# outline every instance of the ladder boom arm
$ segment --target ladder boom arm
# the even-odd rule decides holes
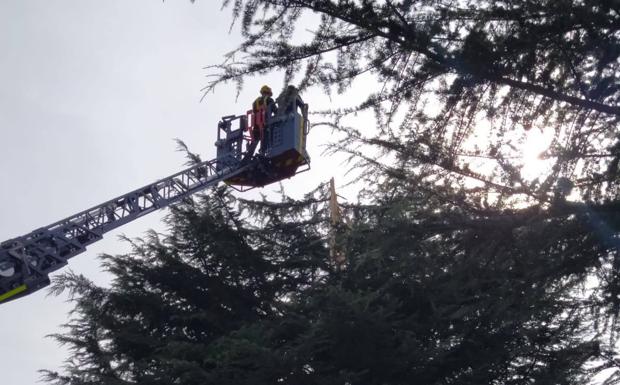
[[[0,244],[0,303],[26,295],[45,287],[50,283],[49,274],[67,264],[68,259],[86,250],[86,246],[102,238],[105,233],[156,210],[178,202],[195,193],[245,171],[247,166],[232,168],[216,169],[216,159],[200,163],[161,180],[133,191],[20,237],[15,238]]]

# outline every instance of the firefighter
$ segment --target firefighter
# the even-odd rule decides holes
[[[265,108],[266,113],[274,114],[277,110],[274,99],[272,97],[273,93],[270,87],[266,85],[261,87],[260,92],[261,96],[256,99],[253,104],[253,109],[256,113],[261,107]]]
[[[255,121],[254,128],[252,135],[255,141],[261,140],[260,147],[260,151],[264,152],[266,145],[265,140],[268,136],[267,125],[269,118],[273,116],[277,111],[276,103],[272,97],[273,93],[270,87],[265,85],[260,88],[260,95],[253,103],[252,108],[255,115]],[[264,114],[260,111],[263,110]]]

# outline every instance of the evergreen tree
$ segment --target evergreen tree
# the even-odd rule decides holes
[[[500,196],[500,201],[517,197],[533,204],[549,202],[553,197],[558,177],[571,180],[576,192],[589,201],[618,195],[619,134],[617,124],[620,113],[618,83],[620,10],[617,1],[584,0],[503,1],[403,0],[237,0],[225,2],[240,21],[244,42],[222,65],[213,67],[214,80],[204,91],[209,91],[221,83],[233,81],[241,88],[245,77],[279,69],[286,73],[286,84],[297,77],[301,90],[316,84],[327,92],[346,92],[362,75],[374,74],[380,85],[363,103],[331,111],[334,127],[344,131],[344,139],[337,150],[351,151],[355,144],[365,143],[395,155],[401,162],[398,167],[409,179],[421,175],[452,184],[456,183],[469,190],[468,199],[480,199],[479,188]],[[529,180],[522,175],[519,144],[531,129],[540,130],[554,138],[543,156],[553,163],[550,172],[539,180]],[[378,131],[346,128],[346,117],[364,110],[375,111]],[[320,24],[310,29],[303,21],[308,13],[320,18]],[[481,122],[490,129],[480,131]],[[365,150],[353,154],[357,156],[369,152]]]
[[[614,1],[421,1],[238,0],[225,2],[240,21],[245,43],[234,53],[248,58],[224,62],[210,87],[232,80],[242,87],[244,77],[283,68],[287,82],[296,80],[301,89],[319,85],[327,92],[346,92],[360,75],[374,72],[383,87],[360,105],[325,112],[344,139],[333,148],[351,153],[365,171],[362,181],[369,182],[358,203],[343,207],[349,224],[338,240],[348,259],[344,270],[329,266],[327,188],[323,185],[299,201],[284,197],[281,202],[242,202],[222,188],[174,209],[169,218],[170,234],[135,242],[132,255],[104,257],[104,265],[116,278],[111,288],[99,288],[78,275],[66,275],[57,281],[56,290],[70,290],[76,307],[66,333],[55,336],[73,350],[64,373],[45,372],[51,384],[487,384],[585,384],[599,373],[611,384],[620,383],[616,351],[617,317],[620,310],[620,204],[618,200],[618,37],[620,10]],[[533,129],[553,132],[553,142],[544,155],[554,162],[547,176],[529,180],[522,175],[517,143]],[[375,112],[377,131],[347,128],[347,116],[365,110]],[[318,14],[322,23],[303,40],[294,34],[308,11]],[[370,157],[359,145],[376,147],[384,157]],[[482,123],[489,127],[483,140],[475,141]],[[484,167],[478,167],[469,159],[484,159]],[[440,112],[428,110],[431,102]]]
[[[617,368],[613,335],[619,329],[612,323],[618,312],[617,240],[609,237],[602,224],[618,227],[618,204],[554,213],[526,210],[477,218],[461,206],[447,204],[422,193],[378,202],[374,205],[346,207],[352,224],[345,238],[348,266],[343,270],[329,267],[325,236],[327,221],[325,187],[301,201],[286,200],[282,203],[237,201],[224,188],[172,211],[170,235],[163,238],[155,234],[134,244],[132,256],[104,256],[105,267],[116,276],[112,288],[99,288],[78,275],[66,275],[56,283],[56,290],[69,289],[77,306],[66,332],[55,337],[73,350],[64,374],[45,373],[51,384],[340,384],[549,383],[583,384],[605,368]],[[589,287],[588,277],[601,277],[599,287]],[[617,371],[609,383],[618,383]],[[264,218],[259,224],[250,218]]]
[[[103,257],[103,266],[116,277],[110,289],[99,288],[81,276],[70,273],[60,277],[52,290],[68,290],[76,304],[72,320],[66,324],[67,334],[54,336],[58,341],[71,347],[72,356],[67,362],[66,376],[47,371],[48,380],[60,384],[172,384],[176,383],[191,384],[217,383],[216,377],[226,378],[234,368],[217,369],[220,360],[244,350],[261,348],[242,341],[228,345],[222,340],[243,328],[281,317],[289,297],[320,280],[327,267],[327,251],[315,226],[320,213],[312,207],[283,216],[265,216],[262,226],[256,227],[243,217],[235,199],[226,188],[212,190],[197,202],[192,201],[173,209],[168,219],[170,235],[163,237],[153,232],[144,240],[132,241],[133,252],[129,255]],[[249,370],[259,367],[262,363],[248,361],[236,370]],[[226,349],[216,348],[223,343]]]

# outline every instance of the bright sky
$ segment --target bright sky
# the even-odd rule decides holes
[[[206,83],[204,66],[220,62],[223,54],[233,49],[238,41],[238,29],[229,36],[230,10],[220,11],[220,2],[159,1],[29,0],[3,0],[0,4],[0,101],[0,174],[3,178],[0,194],[0,240],[21,235],[173,173],[183,168],[183,155],[175,151],[174,138],[180,138],[206,159],[215,156],[214,140],[219,116],[245,112],[263,82],[277,89],[282,86],[280,75],[249,81],[237,102],[233,86],[222,86],[200,104],[200,90]],[[59,332],[70,308],[63,298],[47,297],[45,289],[35,294],[0,306],[0,383],[10,385],[31,385],[39,379],[38,369],[58,369],[67,352],[44,335]],[[122,253],[128,248],[116,238],[120,233],[134,238],[150,228],[162,231],[161,212],[130,224],[106,237],[70,262],[71,269],[103,284],[109,278],[100,272],[96,256],[101,253]],[[314,168],[302,178],[294,178],[284,183],[287,192],[297,195],[332,176],[320,170],[337,170],[337,162],[321,157],[317,145],[328,137],[314,130],[308,141]],[[303,96],[311,106],[326,102],[315,93]],[[277,190],[277,185],[262,192]],[[258,190],[248,195],[258,197]]]

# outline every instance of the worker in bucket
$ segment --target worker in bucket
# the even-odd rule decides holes
[[[267,128],[267,124],[269,120],[277,111],[276,103],[272,97],[273,93],[270,87],[266,85],[263,85],[260,90],[260,95],[253,103],[252,107],[254,114],[254,120],[252,136],[254,140],[261,140],[261,153],[265,148],[265,140],[268,136]]]
[[[271,114],[275,114],[277,110],[274,99],[272,98],[273,94],[271,89],[268,85],[263,85],[260,90],[260,96],[254,101],[253,105],[253,109],[255,112],[260,110],[261,108],[265,108],[266,112]]]

